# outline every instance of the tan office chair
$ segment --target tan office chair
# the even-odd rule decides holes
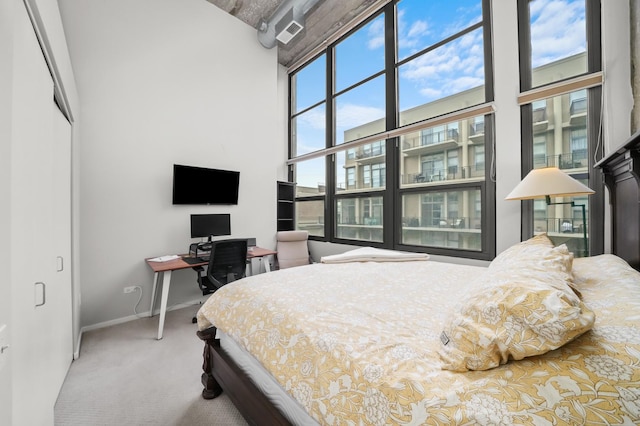
[[[310,257],[307,243],[308,239],[308,231],[281,231],[277,233],[277,245],[276,249],[277,253],[275,261],[276,265],[276,269],[283,269],[312,263]]]

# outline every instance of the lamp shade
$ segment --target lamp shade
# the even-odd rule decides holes
[[[527,175],[512,191],[505,199],[508,200],[521,200],[551,197],[573,196],[594,194],[596,192],[560,170],[556,167],[547,167],[545,168],[533,169]]]

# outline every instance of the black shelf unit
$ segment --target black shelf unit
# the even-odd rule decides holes
[[[294,202],[295,190],[295,183],[289,182],[277,181],[277,231],[286,231],[295,229],[295,206]]]

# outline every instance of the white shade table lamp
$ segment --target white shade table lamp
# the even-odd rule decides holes
[[[582,210],[584,247],[587,257],[589,253],[587,242],[586,219],[586,214],[585,205],[576,205],[574,201],[551,203],[550,198],[555,197],[591,195],[596,192],[562,171],[556,167],[545,167],[531,170],[527,175],[511,192],[505,199],[508,200],[524,200],[545,198],[547,205],[559,205],[563,204],[581,207]]]

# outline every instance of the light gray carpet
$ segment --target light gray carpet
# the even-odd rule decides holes
[[[83,425],[246,425],[245,421],[224,393],[214,400],[204,400],[201,396],[202,387],[201,383],[203,342],[196,336],[196,325],[190,322],[199,307],[195,306],[167,312],[163,340],[157,341],[158,316],[140,319],[126,323],[88,332],[83,335],[79,359],[73,362],[55,406],[55,425],[66,426]]]

